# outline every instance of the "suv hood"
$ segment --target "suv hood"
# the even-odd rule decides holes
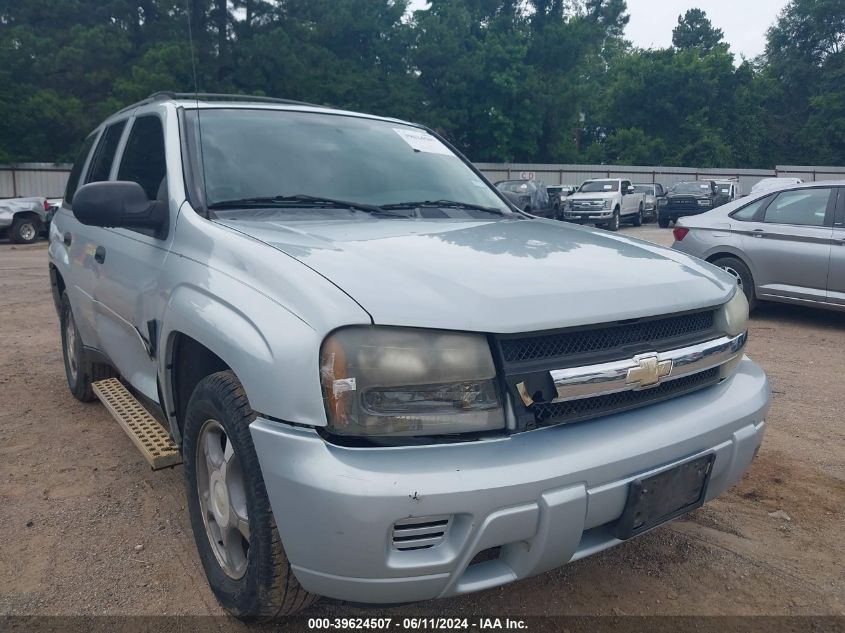
[[[673,313],[717,305],[728,300],[735,286],[731,277],[706,263],[675,251],[600,231],[549,220],[506,219],[494,221],[479,220],[377,219],[364,218],[345,221],[280,221],[216,220],[221,224],[280,250],[322,275],[362,306],[377,324],[502,333],[533,331]]]

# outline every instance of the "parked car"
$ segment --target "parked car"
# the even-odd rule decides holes
[[[546,187],[541,181],[531,180],[508,180],[495,183],[496,188],[500,191],[518,208],[526,212],[543,217],[554,217],[555,210]]]
[[[14,243],[26,244],[35,242],[40,236],[46,233],[55,210],[44,198],[35,197],[21,198],[0,199],[0,235],[5,234]]]
[[[715,181],[709,180],[700,180],[696,181],[684,181],[676,183],[671,187],[664,198],[658,202],[658,223],[661,228],[667,228],[671,222],[675,222],[682,217],[703,213],[718,206],[720,202],[718,191]]]
[[[792,185],[801,184],[804,182],[801,178],[791,177],[774,177],[772,178],[764,178],[753,185],[750,191],[750,195],[787,187]]]
[[[577,186],[573,185],[556,185],[552,186],[548,186],[547,190],[550,200],[550,204],[554,209],[559,218],[561,209],[567,198],[569,196],[577,190]]]
[[[69,390],[78,400],[92,400],[95,388],[116,417],[144,418],[142,402],[168,424],[143,427],[184,462],[188,514],[201,561],[214,596],[239,618],[278,616],[306,608],[320,595],[358,603],[398,603],[457,595],[519,580],[608,548],[702,505],[741,479],[761,444],[771,391],[763,371],[745,356],[748,303],[731,276],[693,257],[596,230],[530,216],[516,210],[436,133],[412,123],[292,102],[194,95],[154,95],[109,117],[87,138],[69,177],[65,199],[50,230],[49,267]],[[92,181],[91,160],[103,166],[105,181]]]
[[[661,184],[657,183],[634,183],[633,185],[635,192],[644,194],[644,205],[643,209],[644,217],[644,221],[656,221],[657,215],[658,201],[663,198],[666,194],[665,190]]]
[[[733,178],[731,179],[723,179],[715,181],[717,189],[718,206],[735,200],[743,196],[741,182],[737,179]]]
[[[675,228],[675,249],[704,259],[722,268],[734,276],[753,307],[758,300],[789,302],[845,311],[845,180],[789,186],[775,191],[759,193],[734,202],[702,215],[681,220]]]
[[[563,220],[583,224],[594,224],[612,231],[617,231],[622,221],[627,222],[639,227],[643,221],[645,209],[645,195],[637,192],[629,180],[617,179],[596,179],[584,181],[577,192],[568,197],[563,207]]]

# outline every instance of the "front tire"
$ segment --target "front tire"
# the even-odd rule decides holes
[[[213,592],[223,607],[242,620],[265,620],[295,613],[313,604],[319,598],[305,591],[294,576],[280,539],[248,427],[255,417],[242,386],[232,371],[222,371],[200,380],[188,403],[183,433],[183,451],[186,491],[191,524],[200,559]]]
[[[20,244],[28,244],[33,243],[38,239],[41,228],[40,223],[34,219],[26,217],[22,218],[15,218],[12,224],[9,235],[11,241]]]
[[[658,221],[658,226],[661,228],[668,228],[671,221],[667,218],[659,218]]]
[[[608,223],[606,225],[607,230],[614,232],[618,231],[620,227],[620,210],[618,206],[614,210],[612,220]]]
[[[749,268],[739,259],[732,257],[722,257],[710,262],[714,265],[724,270],[733,276],[737,281],[737,285],[745,294],[748,302],[749,312],[756,307],[757,301],[754,284],[753,277]]]
[[[74,397],[83,402],[90,402],[97,399],[92,388],[92,383],[101,380],[112,377],[116,375],[112,368],[103,364],[90,362],[86,357],[84,350],[83,343],[74,319],[70,302],[67,293],[63,292],[60,301],[60,322],[64,363],[68,387]]]

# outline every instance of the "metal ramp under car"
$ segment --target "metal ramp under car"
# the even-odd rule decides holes
[[[150,413],[126,388],[116,377],[92,383],[93,391],[140,451],[153,470],[176,465],[182,462],[181,453],[166,430],[162,426]]]

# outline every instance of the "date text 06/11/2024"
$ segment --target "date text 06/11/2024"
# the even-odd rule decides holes
[[[398,629],[403,630],[494,630],[498,629],[519,630],[525,630],[529,627],[523,619],[517,619],[493,617],[481,617],[476,619],[462,618],[422,617],[406,617],[401,619],[387,618],[309,618],[307,624],[309,630],[352,630],[359,629],[382,630]]]

